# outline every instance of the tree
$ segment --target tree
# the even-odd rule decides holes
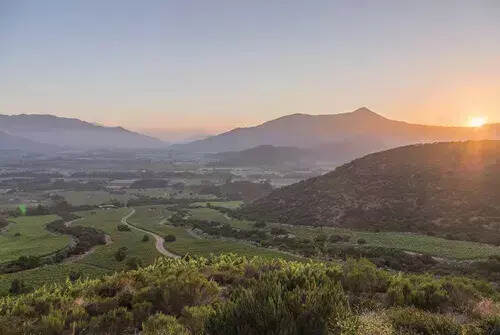
[[[150,240],[148,239],[150,239],[148,234],[144,234],[143,239],[142,237],[142,242],[146,242]]]
[[[127,254],[127,250],[129,250],[125,247],[120,247],[115,254],[115,259],[119,262],[123,261],[126,258]]]
[[[166,243],[167,242],[172,242],[176,241],[176,236],[172,234],[167,234],[169,235],[166,235],[164,239]]]
[[[14,279],[11,283],[11,288],[10,286],[9,292],[14,295],[25,293],[27,290],[27,288],[24,282],[25,281],[23,281],[19,279]]]

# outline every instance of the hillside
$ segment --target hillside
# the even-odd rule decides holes
[[[22,137],[14,136],[0,130],[0,150],[7,150],[9,151],[14,150],[33,153],[46,153],[53,152],[59,148],[53,145],[45,144],[38,143]]]
[[[212,152],[239,151],[262,145],[284,146],[304,148],[312,148],[320,146],[343,148],[345,144],[355,143],[356,153],[362,155],[393,147],[421,142],[493,139],[500,139],[500,125],[491,125],[480,128],[431,126],[411,124],[404,122],[387,119],[365,108],[360,108],[353,112],[347,113],[327,115],[318,115],[296,114],[285,116],[254,127],[244,128],[238,128],[222,134],[186,144],[172,146],[175,150],[194,152]],[[338,150],[331,150],[328,155],[334,158]],[[346,156],[356,157],[348,152]]]
[[[403,147],[369,155],[346,164],[325,175],[317,177],[280,189],[242,209],[240,214],[249,218],[263,219],[296,225],[321,225],[360,229],[404,231],[443,235],[448,238],[479,241],[500,244],[500,141],[470,141],[465,142],[426,144]]]
[[[500,322],[496,314],[498,293],[486,283],[459,277],[434,278],[427,275],[408,275],[380,270],[366,260],[349,260],[343,265],[315,262],[292,262],[222,255],[210,258],[160,259],[152,266],[128,272],[122,272],[97,280],[67,281],[64,285],[39,289],[33,293],[0,299],[0,333],[6,335],[37,334],[80,334],[207,335],[253,335],[258,334],[281,335],[317,334],[362,335],[372,334],[443,335],[468,334],[497,334]],[[17,291],[22,285],[13,285]]]
[[[58,117],[50,115],[23,114],[21,115],[0,115],[0,131],[4,131],[15,136],[23,137],[32,141],[40,143],[77,148],[87,149],[100,148],[143,148],[160,147],[166,145],[162,142],[154,138],[130,131],[120,127],[108,127],[100,126],[76,119]]]

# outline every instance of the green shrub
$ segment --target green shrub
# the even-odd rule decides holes
[[[207,321],[210,317],[214,315],[215,311],[211,306],[205,305],[203,306],[188,306],[183,309],[180,320],[183,325],[189,330],[192,335],[201,335],[205,334],[205,326]]]
[[[143,266],[143,263],[141,258],[136,256],[132,257],[128,257],[126,263],[127,269],[131,270],[135,270]]]
[[[125,224],[121,224],[117,225],[117,230],[123,232],[127,232],[131,230],[129,226]]]
[[[164,239],[165,242],[172,242],[176,241],[176,239],[175,235],[169,234],[165,236]]]
[[[304,283],[304,287],[292,284],[293,282],[283,283],[277,278],[268,278],[249,289],[240,289],[234,293],[231,301],[216,307],[216,313],[207,321],[207,334],[213,335],[217,334],[240,335],[263,334],[275,335],[282,334],[326,334],[337,331],[340,324],[350,316],[350,311],[345,297],[340,286],[331,282],[326,282],[319,286],[314,283]]]
[[[151,317],[143,323],[143,335],[190,335],[186,328],[177,321],[175,317],[159,313]]]
[[[128,249],[126,247],[122,247],[118,249],[115,254],[115,259],[119,262],[123,261],[126,257],[127,255],[127,251]]]
[[[348,259],[343,268],[343,273],[342,284],[347,291],[351,291],[355,293],[367,293],[386,292],[389,281],[389,276],[385,271],[377,269],[374,264],[363,258],[358,260]]]
[[[147,242],[151,239],[150,238],[148,234],[144,234],[143,239],[142,237],[142,242]]]
[[[443,315],[430,313],[413,308],[406,308],[404,309],[395,309],[390,311],[388,315],[394,327],[397,331],[406,332],[410,334],[431,335],[459,335],[461,330],[460,326],[456,321],[449,317]]]

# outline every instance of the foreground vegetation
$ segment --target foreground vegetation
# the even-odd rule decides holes
[[[379,270],[367,260],[349,260],[343,265],[315,262],[295,262],[223,255],[209,258],[159,259],[154,265],[129,272],[122,272],[97,280],[78,281],[42,288],[30,294],[0,299],[0,332],[6,335],[29,334],[133,334],[140,330],[144,335],[152,334],[329,334],[439,334],[447,335],[470,334],[496,334],[500,329],[498,293],[486,283],[458,277],[435,278],[425,275],[406,275]]]

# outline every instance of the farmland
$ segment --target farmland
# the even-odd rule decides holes
[[[53,253],[67,246],[71,240],[70,236],[56,235],[46,230],[46,225],[59,218],[54,215],[49,215],[45,216],[39,216],[8,218],[11,223],[4,232],[0,233],[0,262],[6,262],[14,260],[22,256],[41,256]]]

